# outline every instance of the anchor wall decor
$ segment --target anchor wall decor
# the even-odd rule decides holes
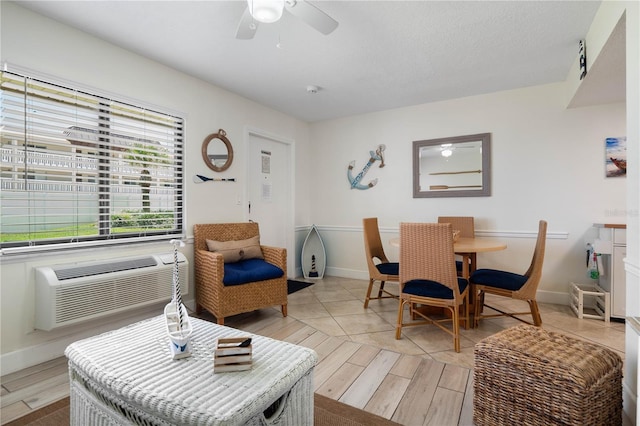
[[[360,184],[361,181],[375,161],[380,161],[379,169],[385,166],[383,154],[386,147],[383,143],[377,147],[376,151],[370,151],[370,158],[367,163],[360,172],[353,178],[353,170],[355,167],[355,160],[350,162],[348,168],[348,178],[352,189],[358,189],[363,190],[368,189],[376,185],[378,181],[377,178],[372,180],[367,184]]]

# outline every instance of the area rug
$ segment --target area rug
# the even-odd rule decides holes
[[[310,286],[314,284],[312,282],[308,282],[293,280],[287,280],[288,288],[288,294],[291,294]]]
[[[398,425],[400,424],[384,418],[318,394],[314,394],[314,426],[387,426]]]
[[[318,394],[314,394],[314,426],[393,426],[399,424],[379,416],[372,414]],[[23,417],[8,423],[4,426],[68,426],[70,423],[69,396],[61,400],[35,411]]]

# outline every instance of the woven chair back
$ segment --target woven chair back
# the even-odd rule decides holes
[[[239,223],[226,223],[204,224],[198,224],[194,225],[194,242],[195,250],[208,250],[206,242],[207,239],[218,241],[231,241],[244,240],[259,235],[259,226],[257,222],[243,222]]]
[[[535,248],[530,266],[525,274],[528,278],[527,282],[523,285],[521,289],[514,293],[518,298],[527,299],[535,299],[536,292],[541,278],[546,244],[547,222],[543,220],[539,220],[539,228]]]
[[[453,230],[460,230],[460,237],[467,238],[475,238],[474,217],[462,216],[439,216],[438,219],[438,223],[450,223]]]
[[[374,260],[377,258],[381,263],[385,263],[389,262],[384,251],[380,236],[377,218],[363,218],[363,225],[365,250],[368,266],[370,273],[374,270],[377,271]]]
[[[435,281],[444,285],[453,290],[455,301],[460,298],[455,262],[455,258],[453,246],[453,229],[451,223],[400,223],[400,264],[399,273],[401,286],[406,282],[416,279]]]

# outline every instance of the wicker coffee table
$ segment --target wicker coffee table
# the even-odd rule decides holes
[[[248,371],[213,373],[213,355],[217,339],[221,337],[235,337],[251,335],[245,332],[193,318],[192,353],[190,357],[176,360],[172,359],[167,336],[164,330],[164,318],[159,316],[121,329],[76,342],[67,347],[65,354],[69,358],[71,417],[71,425],[109,424],[182,425],[259,425],[275,423],[279,425],[313,425],[313,370],[318,356],[310,349],[252,334],[253,367]]]

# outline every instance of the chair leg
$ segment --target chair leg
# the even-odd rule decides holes
[[[383,294],[384,287],[385,281],[381,281],[379,288],[378,294],[378,298],[381,298]]]
[[[374,279],[370,279],[369,282],[368,290],[367,291],[365,300],[364,304],[364,308],[367,309],[368,307],[369,302],[372,289],[374,281]]]
[[[474,294],[475,298],[474,305],[474,320],[473,318],[474,323],[473,328],[477,328],[479,324],[479,319],[482,311],[482,307],[484,300],[484,292],[483,290],[479,290],[478,292]],[[474,291],[475,293],[475,288]]]
[[[399,301],[398,316],[396,328],[396,340],[399,340],[401,337],[402,321],[403,319],[404,301],[402,300]]]
[[[221,318],[217,318],[217,324],[220,325],[224,325],[224,317],[219,317]]]
[[[203,309],[201,304],[196,303],[196,311],[195,309],[196,314],[201,314]]]
[[[468,291],[467,294],[464,300],[463,301],[465,313],[465,317],[464,322],[465,326],[465,330],[469,329],[470,325],[469,308],[469,297],[470,293]]]
[[[287,304],[283,304],[282,306],[281,304],[281,308],[283,316],[283,317],[287,317]]]
[[[457,353],[461,352],[460,351],[460,338],[459,315],[459,310],[457,306],[450,310],[452,310],[453,323],[454,341],[454,348]]]
[[[537,326],[541,326],[542,322],[540,314],[536,300],[528,300],[529,306],[530,304],[531,313],[534,325]]]

